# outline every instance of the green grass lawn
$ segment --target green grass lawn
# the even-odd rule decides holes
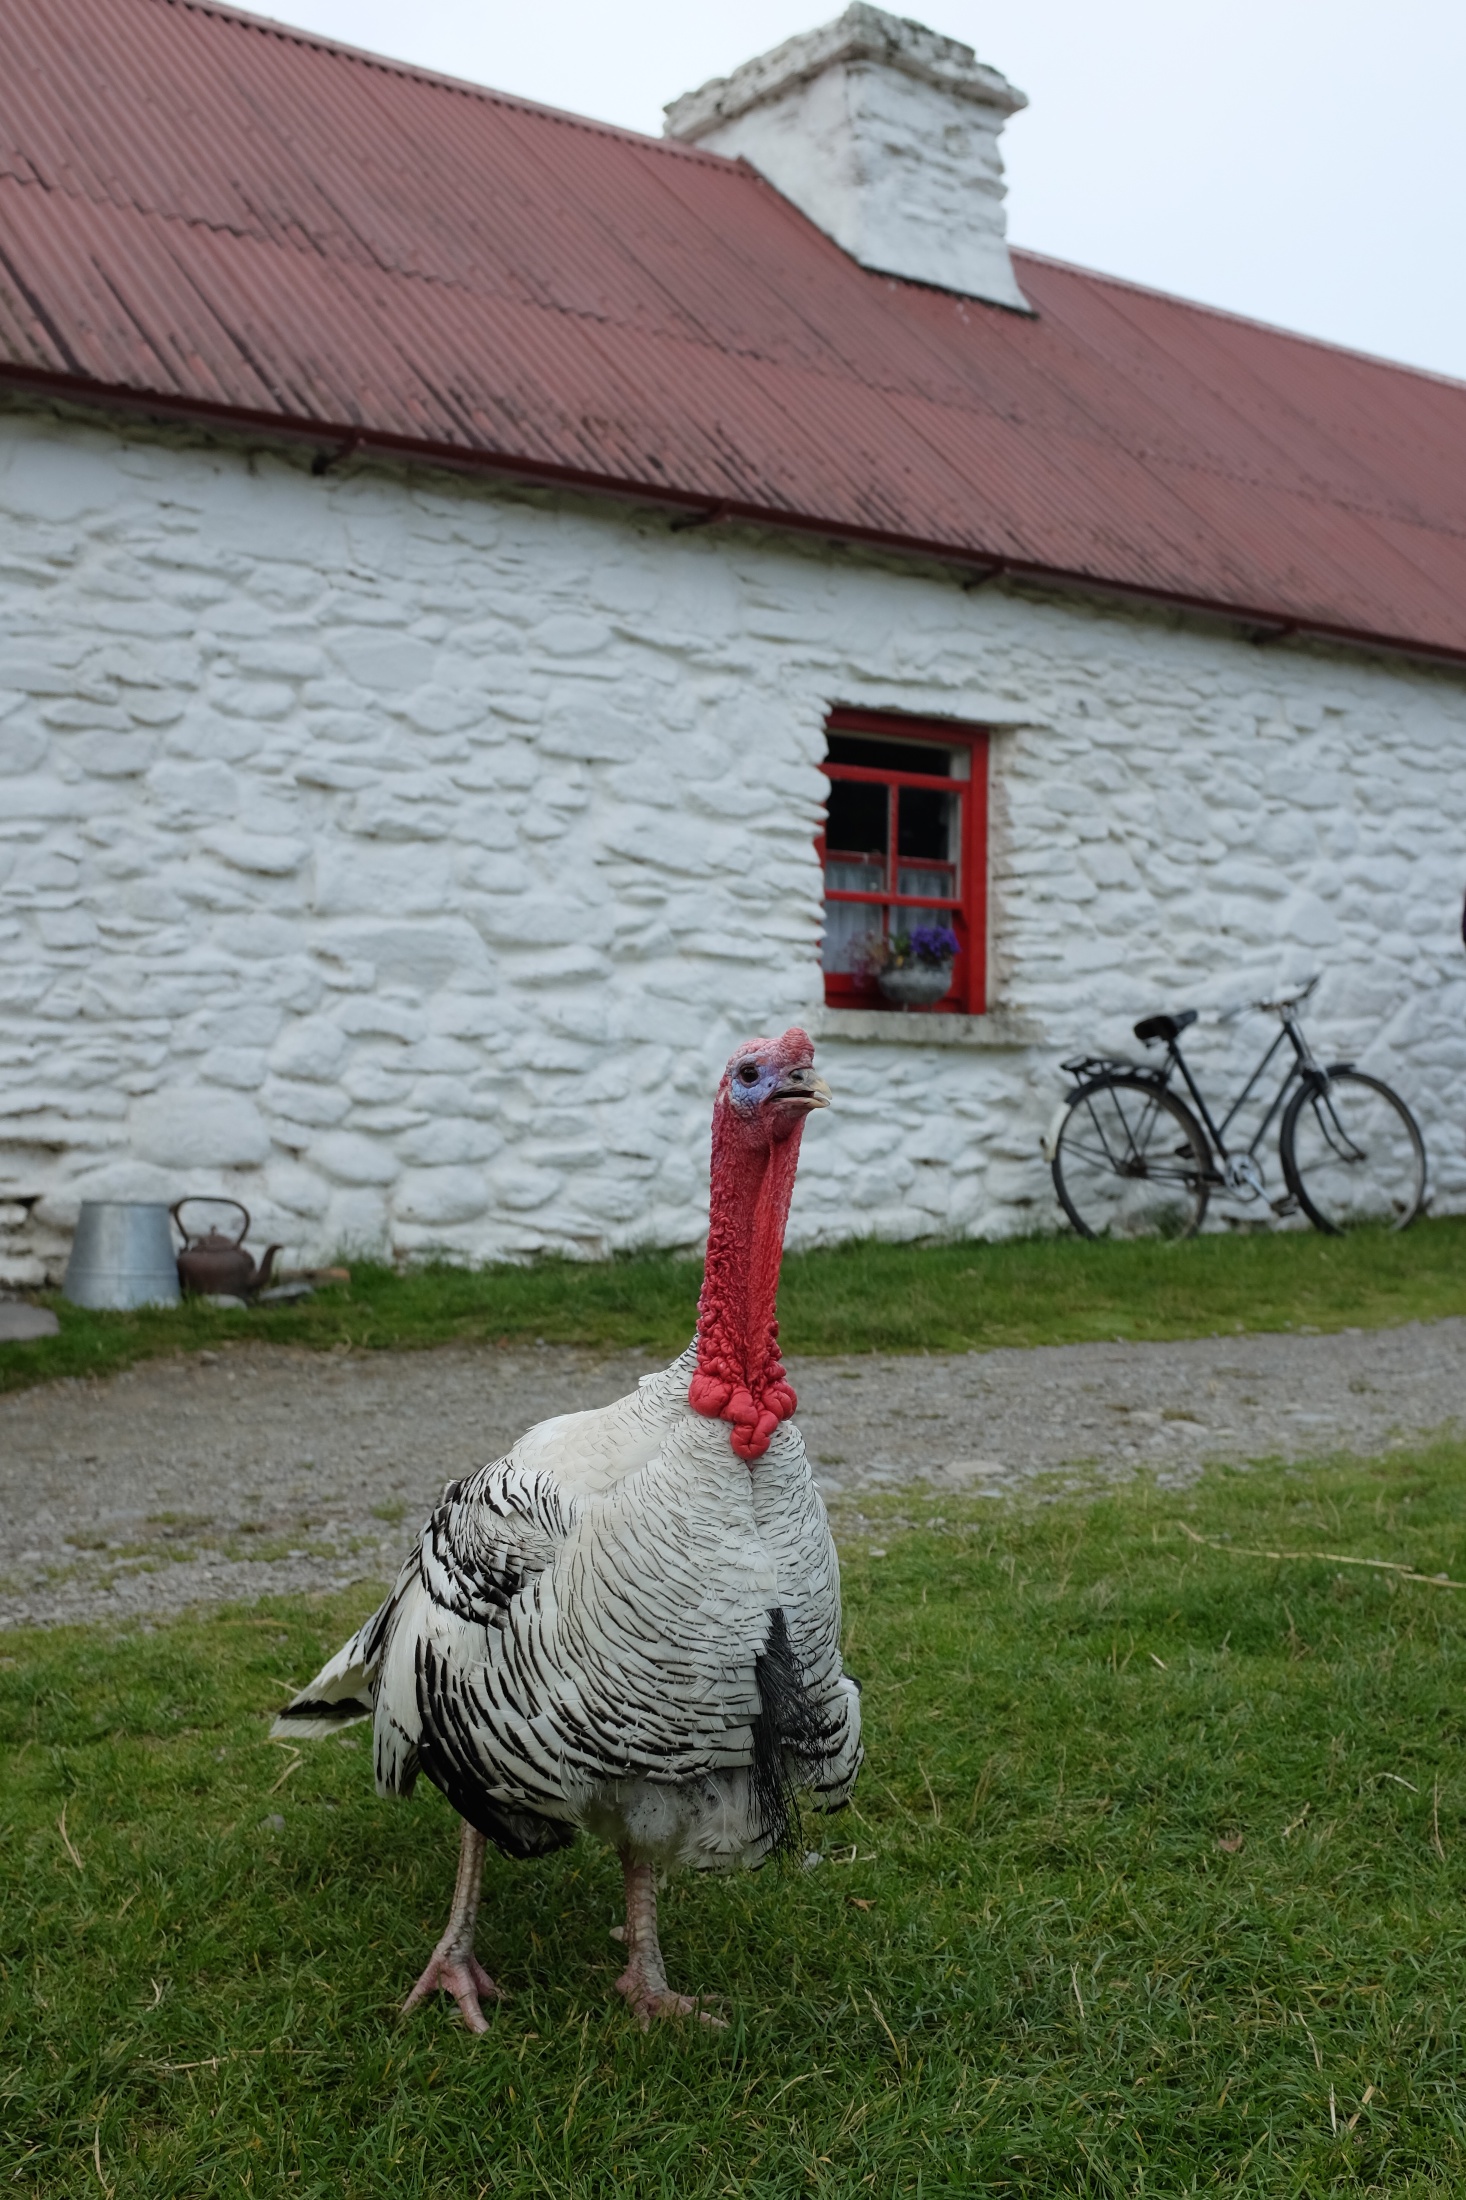
[[[491,1859],[479,1948],[513,1995],[475,2041],[442,2004],[399,2022],[394,2010],[442,1925],[454,1870],[454,1821],[438,1797],[378,1803],[362,1744],[270,1745],[268,1714],[368,1606],[370,1588],[326,1606],[274,1605],[139,1632],[96,1629],[0,1636],[0,2189],[41,2199],[227,2195],[710,2200],[715,2196],[1158,2195],[1460,2195],[1466,2188],[1463,1973],[1466,1962],[1466,1594],[1305,1552],[1375,1557],[1466,1581],[1466,1447],[1447,1445],[1366,1465],[1215,1473],[1186,1496],[1146,1488],[1019,1508],[906,1496],[846,1549],[848,1661],[864,1679],[869,1755],[853,1811],[805,1830],[826,1861],[723,1882],[674,1883],[663,1909],[673,1983],[726,1996],[730,2030],[635,2029],[612,1993],[618,1872],[588,1843],[528,1868]]]
[[[1175,1338],[1223,1331],[1371,1327],[1466,1312],[1466,1217],[1420,1223],[1402,1236],[1368,1232],[1337,1240],[1295,1231],[1206,1237],[1181,1243],[1094,1244],[1067,1237],[914,1246],[860,1241],[836,1249],[791,1255],[785,1263],[780,1305],[784,1346],[793,1353],[978,1349],[1113,1338]],[[198,1305],[126,1314],[89,1313],[48,1296],[63,1322],[59,1338],[0,1348],[0,1390],[57,1377],[108,1373],[139,1358],[254,1338],[320,1349],[418,1348],[451,1341],[535,1340],[677,1352],[691,1335],[701,1268],[696,1260],[651,1254],[600,1263],[541,1262],[526,1266],[390,1268],[357,1263],[349,1286],[328,1288],[304,1304],[228,1314]]]

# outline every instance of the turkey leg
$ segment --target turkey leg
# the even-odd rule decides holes
[[[617,1935],[627,1948],[627,1966],[615,1985],[637,2016],[643,2030],[648,2030],[652,2017],[693,2015],[709,2026],[726,2028],[723,2020],[707,2011],[700,1997],[689,1997],[669,1990],[658,1939],[654,1869],[650,1864],[634,1862],[628,1850],[621,1850],[626,1902],[626,1924]]]
[[[413,1987],[402,2009],[404,2016],[437,1988],[454,1997],[467,2027],[478,2034],[488,2029],[479,1998],[504,1999],[502,1991],[479,1963],[472,1949],[486,1844],[483,1836],[464,1820],[457,1877],[447,1926],[427,1965]]]

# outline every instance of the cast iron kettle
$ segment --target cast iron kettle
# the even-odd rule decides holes
[[[176,1261],[183,1292],[197,1295],[251,1297],[268,1285],[276,1256],[283,1247],[271,1244],[258,1267],[242,1244],[250,1226],[250,1214],[240,1201],[193,1194],[175,1203],[169,1212],[185,1241]],[[181,1210],[190,1204],[228,1205],[236,1209],[244,1219],[235,1239],[214,1230],[192,1238],[181,1220]]]

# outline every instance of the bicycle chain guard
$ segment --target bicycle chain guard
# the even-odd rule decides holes
[[[1258,1163],[1250,1153],[1228,1155],[1224,1163],[1223,1176],[1227,1191],[1248,1200],[1266,1197],[1266,1189]]]

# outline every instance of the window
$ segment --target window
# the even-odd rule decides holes
[[[937,1011],[981,1013],[986,1005],[987,734],[881,713],[836,711],[829,720],[825,770],[831,782],[824,830],[817,843],[825,884],[823,963],[828,1004],[885,1010],[887,1003],[868,967],[872,941],[927,924],[949,924],[959,942],[952,987]]]

